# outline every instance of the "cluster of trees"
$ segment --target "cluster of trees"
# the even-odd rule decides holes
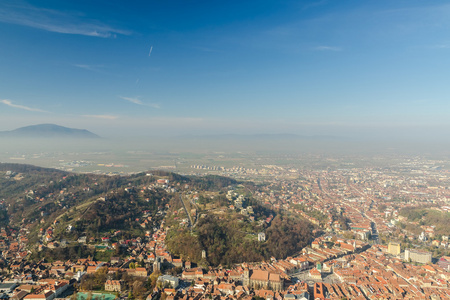
[[[349,225],[350,221],[351,220],[346,217],[342,215],[334,215],[334,216],[340,225],[343,230],[350,230],[350,226]]]
[[[170,250],[176,255],[178,255],[202,265],[229,265],[245,261],[258,261],[270,257],[265,244],[257,241],[256,234],[267,227],[256,222],[250,222],[248,218],[240,214],[234,212],[230,212],[225,215],[218,216],[211,214],[204,214],[200,211],[201,216],[192,231],[185,229],[175,229],[169,232],[166,242]],[[250,196],[246,201],[246,206],[252,206],[256,220],[265,220],[267,217],[275,215],[274,211],[262,205]],[[213,198],[200,196],[199,199],[199,204],[213,204],[214,207],[227,207],[230,203],[224,193],[220,193]],[[179,204],[174,203],[171,207],[172,210],[178,210]],[[207,255],[207,259],[202,259],[202,250],[206,251]],[[222,181],[225,178],[218,176],[211,177]],[[230,184],[226,179],[223,184]]]
[[[202,247],[199,241],[197,236],[192,233],[188,230],[184,229],[170,231],[166,239],[166,244],[173,254],[177,255],[189,260],[196,262],[201,262],[201,255]]]
[[[231,178],[217,175],[208,175],[200,177],[196,176],[183,176],[178,174],[165,171],[156,170],[151,172],[154,176],[166,177],[172,182],[174,181],[182,183],[186,183],[198,189],[205,190],[216,190],[224,188],[238,183],[237,181]]]
[[[186,183],[190,181],[189,178],[186,177],[182,175],[166,171],[162,170],[152,170],[152,172],[151,172],[154,176],[163,177],[167,177],[169,181],[173,182],[174,181],[182,183],[182,182],[186,182]]]
[[[222,189],[231,185],[234,185],[238,183],[237,181],[231,178],[217,175],[206,175],[208,176],[200,177],[189,177],[190,180],[189,184],[193,185],[196,188],[202,190],[210,191],[211,190],[218,190]]]
[[[274,216],[275,212],[269,208],[269,207],[262,204],[252,197],[248,197],[248,198],[246,206],[252,206],[254,214],[255,219],[257,220],[261,218],[266,218],[270,216]]]
[[[107,279],[108,272],[108,268],[106,267],[102,267],[97,270],[94,274],[86,274],[81,281],[78,287],[82,290],[90,291],[95,290],[100,290],[104,289],[104,285]]]
[[[402,208],[400,211],[400,215],[405,217],[410,221],[412,222],[421,221],[424,216],[427,215],[427,209],[422,208],[418,208],[408,207],[406,208]]]
[[[39,252],[33,252],[31,255],[31,259],[37,261],[42,260],[40,259],[45,259],[50,262],[59,260],[64,261],[77,258],[83,258],[94,257],[95,253],[95,249],[91,249],[84,245],[76,244],[76,245],[63,248],[58,248],[52,249],[46,248]]]
[[[256,234],[250,235],[242,230],[242,219],[238,216],[228,216],[222,219],[213,215],[208,215],[200,219],[195,229],[192,233],[187,230],[171,231],[166,240],[168,248],[175,254],[191,260],[200,264],[207,264],[215,266],[221,265],[229,265],[246,261],[260,261],[271,257],[284,258],[297,252],[307,245],[312,237],[312,231],[313,227],[309,222],[295,218],[279,215],[274,218],[271,225],[266,231],[267,242],[258,242],[256,238]],[[207,255],[206,261],[202,260],[201,255],[202,250],[205,250]]]
[[[209,265],[218,266],[219,264],[228,265],[245,261],[256,261],[264,259],[262,248],[260,244],[254,239],[250,239],[246,237],[246,233],[239,230],[239,223],[237,219],[221,219],[212,215],[208,215],[200,219],[195,229],[192,233],[187,230],[175,231],[171,231],[166,239],[166,243],[169,249],[175,254],[191,260],[201,265]],[[202,250],[205,250],[207,255],[206,260],[201,258]]]
[[[154,215],[159,207],[163,207],[168,201],[168,197],[163,190],[148,191],[143,195],[138,195],[132,192],[127,192],[122,190],[113,194],[109,194],[105,201],[97,201],[85,211],[81,219],[75,222],[75,230],[80,233],[85,232],[89,235],[99,237],[101,234],[115,230],[122,230],[122,238],[132,237],[142,233],[144,229],[134,220],[138,217],[141,217],[142,211],[147,210],[151,211]]]
[[[413,222],[419,222],[420,225],[432,226],[432,225],[436,226],[434,229],[436,235],[447,235],[449,231],[450,225],[450,212],[443,212],[439,211],[429,208],[414,208],[408,207],[410,208],[404,208],[399,211],[401,216],[407,217],[408,221]],[[408,229],[408,226],[404,226]]]
[[[7,227],[7,226],[9,223],[9,218],[8,213],[6,209],[2,207],[0,207],[0,226],[3,227]]]
[[[199,220],[198,229],[197,227],[198,241],[203,249],[205,249],[207,254],[207,261],[212,265],[216,266],[220,264],[227,265],[247,261],[258,261],[263,259],[261,245],[254,239],[250,239],[246,237],[246,233],[241,231],[239,218],[226,218],[220,219],[215,216],[209,215]]]
[[[48,173],[52,173],[61,175],[62,174],[67,174],[69,173],[60,170],[47,168],[25,164],[5,163],[0,163],[0,171],[10,171],[18,173],[39,174],[43,172]]]
[[[274,219],[266,232],[267,240],[267,250],[270,255],[278,259],[284,258],[297,252],[306,247],[312,238],[313,225],[309,222],[303,219],[278,214]]]

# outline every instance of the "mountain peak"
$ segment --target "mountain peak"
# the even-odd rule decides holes
[[[99,136],[85,129],[78,129],[70,128],[54,124],[40,124],[36,125],[32,125],[19,128],[9,131],[4,131],[0,132],[0,137],[22,137],[45,138],[51,138],[55,137],[62,138],[99,138]]]

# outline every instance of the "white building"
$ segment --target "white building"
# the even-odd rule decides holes
[[[259,234],[258,232],[258,241],[260,242],[264,242],[266,239],[265,233],[264,232],[260,232]]]
[[[160,276],[157,281],[161,283],[163,287],[165,286],[169,286],[175,289],[178,287],[179,283],[179,278],[174,276],[168,275],[162,275],[164,276]]]

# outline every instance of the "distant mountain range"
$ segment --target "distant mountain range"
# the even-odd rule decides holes
[[[79,129],[69,128],[53,124],[41,124],[37,125],[33,125],[19,128],[9,131],[0,131],[0,137],[27,138],[91,138],[99,138],[101,137],[87,130],[83,129]]]
[[[312,136],[293,134],[219,134],[215,135],[190,135],[178,136],[182,138],[199,139],[216,139],[225,140],[229,139],[240,140],[338,140],[343,138],[341,137],[329,135],[310,135]]]

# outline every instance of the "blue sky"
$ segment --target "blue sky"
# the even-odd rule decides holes
[[[133,1],[37,1],[1,0],[0,8],[0,130],[8,130],[31,124],[51,123],[78,128],[86,128],[102,135],[253,133],[294,133],[306,135],[373,136],[386,134],[415,136],[446,133],[450,128],[450,3],[446,1],[396,1],[388,0],[366,1]]]

